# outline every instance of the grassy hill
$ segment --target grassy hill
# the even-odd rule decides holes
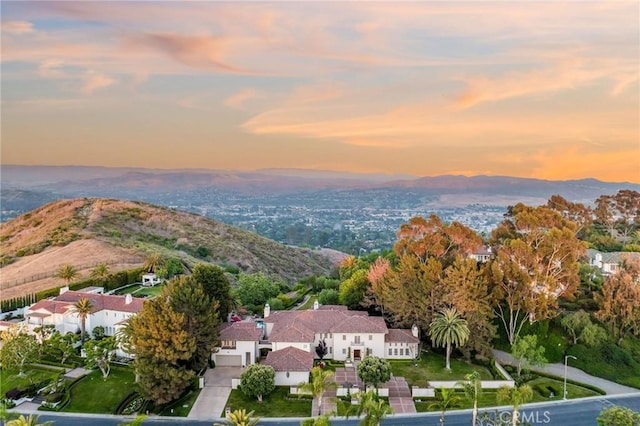
[[[137,257],[142,259],[151,253],[158,252],[166,256],[178,257],[190,264],[203,261],[226,265],[233,265],[248,273],[260,271],[281,277],[290,282],[308,275],[328,273],[332,265],[328,257],[318,252],[286,246],[241,229],[223,224],[196,214],[174,210],[145,203],[106,199],[84,198],[53,202],[18,217],[0,226],[0,241],[2,245],[3,282],[9,277],[16,264],[30,263],[30,274],[46,273],[56,268],[49,262],[36,262],[56,249],[60,253],[55,256],[59,264],[84,264],[90,258],[98,263],[100,258],[108,259],[116,257]],[[91,248],[87,250],[87,242]]]

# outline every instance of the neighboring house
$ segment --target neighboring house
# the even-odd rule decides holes
[[[246,366],[256,361],[253,355],[263,348],[272,350],[267,357],[268,363],[276,368],[278,383],[301,382],[302,371],[297,370],[303,365],[308,367],[307,374],[313,365],[313,359],[318,357],[315,349],[323,340],[327,347],[327,353],[323,358],[343,361],[351,359],[358,360],[370,355],[391,359],[413,359],[418,353],[419,342],[417,326],[413,330],[397,329],[388,329],[383,317],[371,317],[366,312],[349,310],[344,306],[320,306],[316,300],[313,310],[271,311],[269,305],[265,305],[264,319],[257,321],[244,321],[227,324],[221,330],[221,346],[213,355],[216,365]]]
[[[625,259],[640,259],[640,253],[634,252],[602,252],[592,249],[587,249],[587,256],[590,266],[597,267],[603,275],[609,275],[617,273],[622,263]]]
[[[51,299],[42,300],[26,308],[24,314],[27,326],[32,332],[34,328],[44,325],[54,325],[56,330],[63,334],[70,332],[75,333],[80,332],[81,322],[79,317],[74,310],[74,306],[77,301],[83,298],[89,299],[93,307],[93,311],[86,319],[85,325],[87,334],[91,334],[94,328],[100,326],[104,327],[105,335],[110,336],[115,335],[118,329],[123,326],[130,317],[140,311],[145,299],[131,297],[130,293],[123,296],[109,295],[76,291],[67,291],[63,288],[60,295]]]
[[[488,262],[491,258],[492,257],[492,253],[491,248],[484,245],[481,245],[479,248],[468,256],[478,262],[484,263]]]

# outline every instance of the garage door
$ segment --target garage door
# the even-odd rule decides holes
[[[235,366],[242,367],[242,355],[216,355],[215,360],[216,362],[216,366]]]

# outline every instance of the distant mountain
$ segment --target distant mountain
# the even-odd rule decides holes
[[[3,263],[14,262],[2,268],[2,281],[21,278],[25,275],[45,274],[55,269],[60,264],[84,264],[90,261],[100,262],[123,257],[143,259],[150,253],[158,252],[170,257],[178,257],[191,264],[201,261],[237,266],[241,270],[249,273],[259,271],[282,278],[290,282],[312,274],[327,274],[332,266],[332,261],[319,251],[289,247],[241,229],[220,223],[196,214],[184,212],[140,202],[133,202],[110,199],[86,198],[53,202],[0,225],[0,240],[2,244]],[[56,255],[48,262],[38,261],[54,251]]]

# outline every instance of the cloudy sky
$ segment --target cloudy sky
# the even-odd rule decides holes
[[[406,173],[423,176],[445,174],[485,174],[560,179],[595,177],[603,180],[640,182],[640,4],[637,0],[588,1],[490,2],[269,2],[136,2],[2,1],[2,164],[69,164],[163,168],[215,168],[220,169],[305,168],[363,172]]]

